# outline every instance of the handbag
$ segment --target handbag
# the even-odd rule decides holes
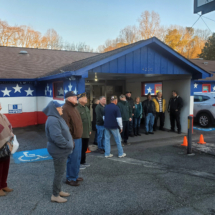
[[[10,156],[11,154],[11,152],[9,148],[8,143],[6,143],[0,150],[0,158],[4,158]]]

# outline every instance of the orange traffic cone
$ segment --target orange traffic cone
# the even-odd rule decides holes
[[[188,144],[187,138],[188,137],[184,136],[183,144],[180,145],[182,146],[186,146],[187,148]]]
[[[91,151],[89,149],[88,147],[86,153],[90,153]]]
[[[200,138],[198,143],[201,144],[206,144],[206,142],[204,142],[204,138],[202,134],[201,133]]]

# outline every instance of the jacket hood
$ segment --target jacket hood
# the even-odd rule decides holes
[[[120,100],[118,103],[126,104],[128,102],[126,101]]]
[[[48,116],[54,116],[58,118],[60,118],[61,117],[56,108],[52,100],[47,106],[47,107],[43,109],[43,112]]]

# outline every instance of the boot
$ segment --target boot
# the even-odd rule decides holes
[[[141,134],[139,132],[139,127],[137,127],[137,136],[141,136]]]
[[[53,195],[52,194],[51,200],[52,202],[63,203],[67,202],[67,199],[60,197],[61,196],[56,197]]]
[[[6,194],[1,188],[0,192],[0,196],[6,196]]]
[[[59,194],[61,197],[66,197],[70,196],[70,194],[66,192],[61,191]]]
[[[3,191],[8,192],[12,192],[14,190],[9,188],[10,187],[6,187],[2,189]]]

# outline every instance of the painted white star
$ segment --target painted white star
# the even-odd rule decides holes
[[[198,84],[196,82],[194,85],[194,88],[197,88]]]
[[[149,94],[150,92],[151,94],[152,89],[150,87],[147,89]]]
[[[49,91],[49,85],[47,83],[47,91]]]
[[[49,93],[50,91],[50,97],[52,94],[52,90],[50,88]]]
[[[69,91],[72,91],[72,87],[71,82],[69,86],[68,84],[68,87]]]
[[[215,85],[213,88],[213,91],[215,91]]]
[[[62,88],[61,87],[59,91],[58,89],[59,95],[64,95],[64,92]]]
[[[47,95],[47,90],[45,88],[45,95]]]
[[[26,96],[30,95],[33,96],[33,94],[32,94],[34,90],[31,90],[29,86],[28,90],[26,90],[24,91],[28,94]]]
[[[10,96],[10,94],[8,94],[12,91],[10,90],[8,90],[6,86],[5,90],[0,90],[5,94],[2,96],[7,96],[5,95]]]
[[[76,94],[79,92],[76,90],[76,86],[74,92]]]
[[[15,88],[14,86],[13,89],[15,90],[14,93],[18,92],[21,93],[21,90],[19,90],[23,87],[19,87],[18,83]]]
[[[65,91],[65,94],[69,91],[65,88],[64,93]]]

